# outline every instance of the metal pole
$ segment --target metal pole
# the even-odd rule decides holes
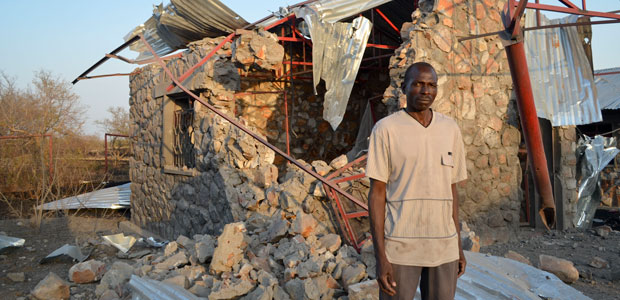
[[[514,87],[517,97],[517,105],[521,122],[522,129],[525,140],[529,161],[534,177],[534,184],[536,189],[540,195],[542,201],[539,213],[544,224],[548,229],[554,226],[555,222],[555,206],[552,188],[547,167],[547,162],[543,147],[542,138],[535,106],[524,48],[523,41],[522,41],[506,47],[506,52],[512,77]]]

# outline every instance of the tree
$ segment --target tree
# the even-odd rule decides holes
[[[78,96],[73,92],[69,83],[47,71],[41,70],[36,72],[33,81],[26,89],[19,89],[15,83],[15,79],[0,72],[0,129],[0,135],[26,135],[51,133],[63,135],[80,133],[84,122],[84,107],[80,104]]]
[[[110,133],[127,135],[129,134],[130,120],[129,114],[128,110],[122,107],[111,107],[107,110],[112,116],[103,120],[97,120],[96,122],[106,133]]]

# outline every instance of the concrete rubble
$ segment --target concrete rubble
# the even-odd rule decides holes
[[[70,299],[70,294],[69,283],[64,280],[54,273],[50,272],[43,280],[38,283],[32,292],[32,296],[39,300],[45,300]]]

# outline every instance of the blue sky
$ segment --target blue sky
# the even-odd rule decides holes
[[[152,5],[162,1],[149,0],[65,1],[29,0],[27,1],[3,1],[3,15],[0,19],[0,58],[0,71],[15,78],[21,87],[27,86],[36,70],[45,69],[70,82],[107,53],[123,43],[122,39],[129,31],[149,18],[152,13]],[[106,109],[111,106],[119,106],[128,107],[128,77],[113,77],[81,81],[72,88],[79,95],[84,106],[88,108],[85,132],[90,134],[103,135],[103,131],[95,125],[94,120],[102,119],[108,116]],[[620,40],[618,36],[620,24],[593,25],[593,52],[595,69],[620,67]],[[250,22],[260,19],[279,7],[294,4],[302,0],[271,0],[267,1],[231,0],[221,0],[227,5]],[[126,73],[130,72],[136,67],[116,60],[110,60],[94,72],[95,74]],[[620,9],[620,0],[587,0],[587,8],[592,10],[607,11]],[[128,50],[120,54],[132,58],[136,55]],[[540,2],[557,5],[560,1],[544,0]],[[561,14],[550,14],[551,18],[561,17]],[[579,5],[582,1],[573,1]]]

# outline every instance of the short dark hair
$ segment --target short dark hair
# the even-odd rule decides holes
[[[420,67],[428,67],[436,73],[435,69],[434,68],[430,63],[424,62],[416,62],[411,65],[407,68],[405,73],[405,77],[401,86],[401,88],[405,93],[405,89],[410,85],[412,80],[413,80],[413,72],[419,70]]]

